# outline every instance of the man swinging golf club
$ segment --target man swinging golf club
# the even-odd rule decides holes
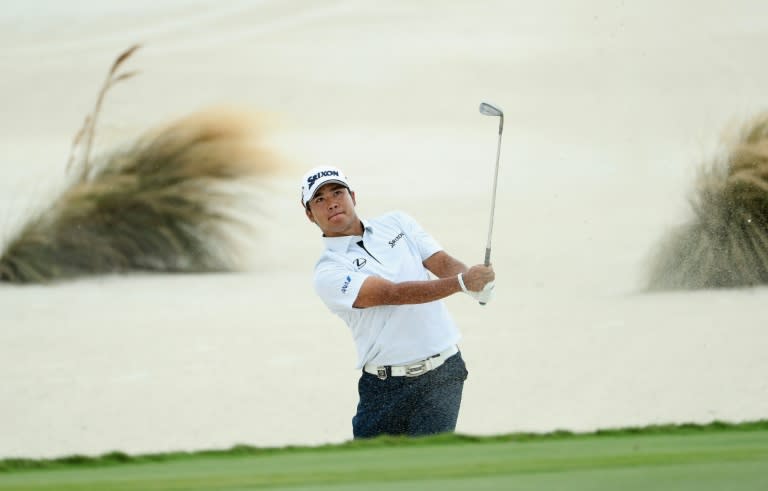
[[[301,182],[301,202],[308,219],[322,230],[325,250],[315,266],[314,288],[329,309],[344,320],[350,329],[357,349],[358,367],[363,370],[358,384],[359,402],[352,422],[354,438],[368,438],[383,434],[418,436],[454,431],[458,416],[464,382],[468,374],[457,345],[460,334],[441,299],[463,291],[484,305],[491,300],[495,276],[491,264],[479,264],[469,268],[449,254],[409,216],[402,212],[393,212],[368,220],[359,218],[356,212],[356,195],[343,172],[333,167],[317,167],[306,173]]]

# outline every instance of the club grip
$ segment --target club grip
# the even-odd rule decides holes
[[[485,251],[485,257],[484,262],[485,266],[489,266],[490,264],[491,248],[487,247]],[[484,302],[479,302],[480,305],[486,305],[486,303]]]

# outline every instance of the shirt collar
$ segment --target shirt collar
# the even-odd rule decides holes
[[[330,237],[323,236],[324,243],[327,249],[336,252],[346,253],[351,242],[357,242],[363,239],[368,234],[373,234],[373,228],[370,222],[365,219],[360,219],[363,226],[363,236],[352,236]]]

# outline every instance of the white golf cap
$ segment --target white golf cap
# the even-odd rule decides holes
[[[304,176],[301,183],[301,201],[303,206],[306,207],[308,202],[312,199],[318,190],[324,185],[328,183],[334,182],[342,185],[349,189],[350,187],[346,176],[337,168],[330,166],[321,166],[310,169]]]

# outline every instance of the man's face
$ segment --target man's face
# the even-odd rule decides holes
[[[308,207],[306,211],[307,217],[313,222],[317,224],[326,236],[333,237],[352,235],[358,235],[357,230],[360,226],[360,222],[355,210],[355,194],[339,183],[329,183],[322,186],[308,203]]]

